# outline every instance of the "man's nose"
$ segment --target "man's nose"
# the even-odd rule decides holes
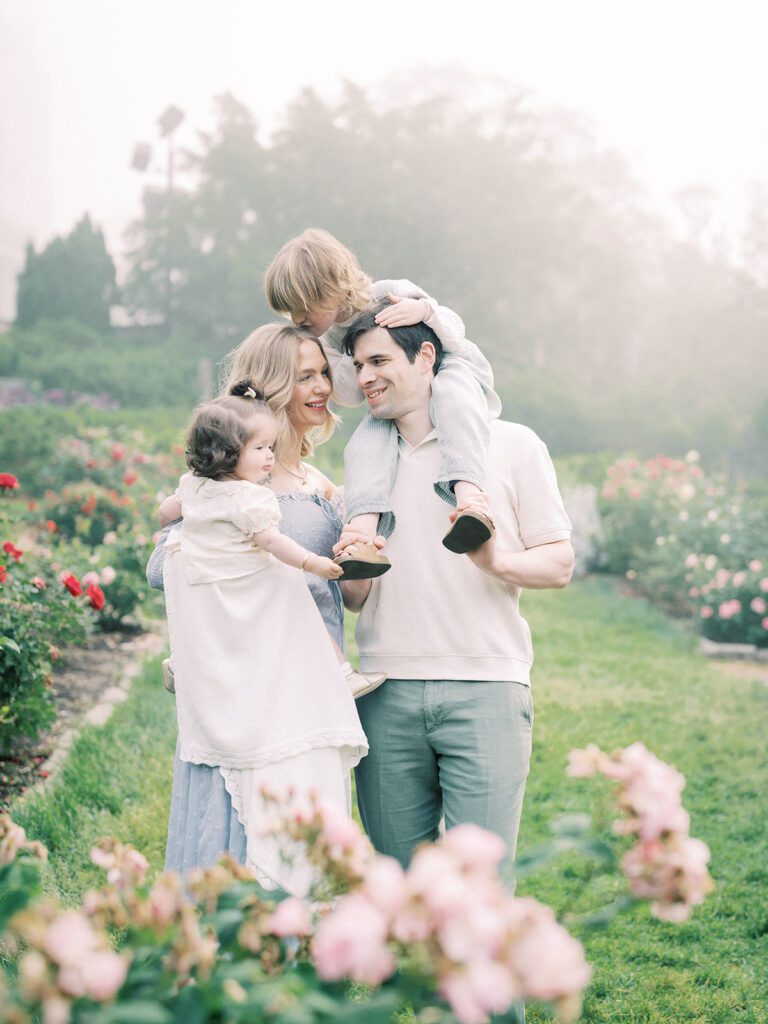
[[[376,376],[375,368],[363,365],[358,369],[358,382],[360,386],[364,386],[374,380]]]

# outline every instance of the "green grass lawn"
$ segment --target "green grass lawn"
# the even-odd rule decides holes
[[[536,642],[534,753],[522,823],[520,850],[530,849],[547,837],[549,818],[564,812],[586,810],[604,822],[609,807],[607,782],[565,778],[568,750],[594,741],[607,751],[639,740],[689,777],[683,801],[692,816],[692,834],[709,843],[717,888],[684,926],[657,922],[644,907],[620,918],[607,931],[578,932],[596,972],[585,1003],[584,1021],[636,1024],[765,1024],[768,1020],[768,774],[765,751],[768,687],[747,675],[729,675],[693,654],[695,639],[640,600],[622,596],[610,581],[590,580],[560,592],[528,593],[523,600]],[[155,869],[161,869],[174,744],[173,705],[160,683],[157,661],[135,682],[132,694],[103,730],[88,729],[81,735],[54,790],[15,809],[14,817],[52,852],[45,884],[71,902],[100,876],[87,863],[88,850],[98,836],[112,833],[144,850]],[[619,889],[616,880],[590,876],[588,863],[571,857],[525,881],[518,891],[538,897],[562,913],[580,913],[607,903]],[[528,1012],[530,1024],[547,1019],[535,1006]]]

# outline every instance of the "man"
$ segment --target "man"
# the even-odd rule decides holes
[[[514,856],[530,753],[533,710],[530,693],[531,634],[517,607],[520,590],[566,586],[574,567],[569,522],[558,491],[554,470],[543,442],[526,426],[498,421],[492,422],[485,493],[469,510],[491,518],[497,529],[491,540],[461,559],[439,543],[447,525],[445,503],[433,492],[433,481],[439,477],[439,448],[430,415],[431,384],[442,354],[439,340],[425,324],[389,329],[376,325],[377,308],[361,315],[349,329],[345,343],[373,417],[394,420],[399,434],[398,466],[392,497],[397,526],[386,546],[393,568],[379,579],[348,583],[348,606],[361,610],[357,633],[362,672],[386,672],[390,678],[381,688],[357,701],[359,713],[371,750],[356,770],[358,802],[363,823],[376,848],[406,864],[417,844],[436,839],[442,814],[447,828],[469,821],[500,834]],[[340,551],[357,537],[347,529],[335,550]]]

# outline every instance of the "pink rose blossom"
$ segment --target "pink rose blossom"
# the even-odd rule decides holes
[[[761,561],[757,559],[754,559],[750,561],[748,566],[749,570],[755,573],[759,573],[762,569],[763,565]]]
[[[98,585],[100,581],[100,577],[98,572],[94,571],[89,571],[83,575],[81,579],[82,583],[87,586]]]
[[[113,998],[125,980],[128,964],[125,958],[109,951],[97,951],[91,953],[79,962],[63,965],[59,972],[58,981],[60,989],[72,997],[87,996],[96,1001],[103,1001]]]
[[[440,994],[450,1006],[457,1019],[463,1024],[484,1024],[488,1019],[489,1014],[500,1014],[506,1011],[514,1000],[521,994],[518,984],[508,967],[497,962],[476,960],[462,967],[451,970],[441,978],[439,989]]]
[[[734,587],[741,587],[745,582],[747,578],[747,573],[743,571],[739,571],[734,574],[731,582]]]
[[[764,593],[768,593],[768,577],[763,577],[759,582],[759,586],[760,590]]]
[[[768,630],[768,617],[766,617],[761,620],[761,625],[764,630]]]
[[[105,871],[109,871],[115,864],[115,854],[107,851],[99,847],[93,847],[90,852],[90,859],[93,864]]]
[[[111,566],[105,566],[101,572],[101,582],[105,585],[111,584],[116,579],[116,570]]]
[[[763,615],[768,608],[768,605],[762,597],[756,596],[758,597],[753,598],[750,604],[750,609],[759,615]]]
[[[405,873],[400,865],[394,858],[383,856],[377,856],[371,865],[366,869],[363,883],[362,892],[375,907],[392,915],[396,915],[404,905],[408,895]]]
[[[508,926],[502,901],[494,885],[493,892],[488,886],[486,894],[476,892],[474,903],[467,903],[460,913],[452,915],[439,928],[437,933],[442,950],[453,962],[468,962],[474,959],[483,958],[488,959],[498,957],[503,948]]]
[[[42,1005],[43,1015],[42,1020],[43,1024],[69,1024],[71,1017],[71,1005],[69,1001],[58,996],[52,996],[44,1000]]]
[[[708,605],[704,605],[700,610],[699,614],[702,619],[708,619],[712,617],[714,613],[712,607]]]
[[[395,969],[394,956],[387,946],[387,918],[360,894],[354,893],[341,898],[329,915],[319,923],[312,945],[312,956],[319,975],[327,980],[337,980],[347,977],[361,983],[376,986],[392,974]]]
[[[87,918],[80,911],[70,910],[62,914],[49,926],[44,945],[44,949],[52,960],[59,965],[64,965],[76,963],[88,956],[97,948],[97,935]]]
[[[555,919],[551,910],[533,900],[526,900],[529,911],[511,954],[512,965],[521,980],[526,995],[536,999],[552,1001],[583,990],[591,978],[591,969],[585,960],[582,946]]]
[[[715,586],[719,589],[721,589],[727,585],[731,577],[730,571],[724,569],[720,569],[715,573],[714,582]]]
[[[569,754],[569,763],[566,774],[571,777],[590,777],[596,774],[608,760],[595,744],[590,744],[584,749],[574,749]]]
[[[506,843],[496,834],[473,824],[467,823],[455,827],[447,831],[442,843],[443,847],[453,852],[464,866],[471,869],[476,868],[485,871],[496,868],[506,853]]]
[[[689,597],[694,598],[699,597],[699,588],[695,587],[691,587],[688,592]]]
[[[151,910],[153,923],[160,927],[165,927],[173,921],[184,905],[185,900],[179,876],[170,872],[160,874],[149,893],[149,905]]]
[[[736,599],[731,599],[731,600],[721,603],[718,609],[718,615],[723,620],[729,620],[740,613],[742,608],[741,602]]]
[[[685,562],[685,568],[693,568],[697,566],[699,560],[697,554],[691,553],[686,557]]]
[[[18,974],[20,990],[25,997],[31,1001],[37,1000],[47,986],[48,972],[48,960],[37,950],[31,949],[24,954],[18,964]]]
[[[270,916],[267,925],[267,932],[281,937],[310,935],[312,931],[312,917],[311,912],[305,901],[295,897],[291,897],[280,902]]]
[[[333,801],[325,800],[320,802],[318,809],[321,816],[323,828],[323,836],[329,844],[341,847],[352,847],[360,837],[360,830],[356,823],[350,818]]]
[[[103,951],[90,956],[80,967],[82,977],[86,993],[91,999],[101,1002],[113,998],[124,983],[128,968],[127,958],[109,951]]]

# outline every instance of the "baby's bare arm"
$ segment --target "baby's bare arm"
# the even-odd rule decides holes
[[[176,496],[172,495],[164,499],[158,509],[158,514],[162,528],[163,527],[182,516],[182,508],[180,503]]]
[[[328,558],[313,554],[292,539],[282,534],[275,526],[254,534],[253,538],[255,543],[261,548],[271,553],[274,557],[288,565],[308,571],[327,579],[335,579],[340,577],[343,571],[341,567]]]

